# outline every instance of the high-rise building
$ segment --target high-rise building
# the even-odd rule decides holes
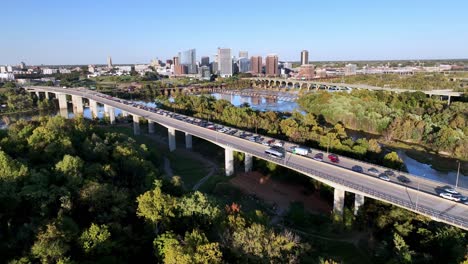
[[[26,69],[26,64],[23,62],[21,62],[19,66],[20,69],[22,70]]]
[[[260,56],[252,56],[250,60],[251,60],[250,65],[251,70],[252,74],[257,75],[262,74],[262,57]]]
[[[251,63],[249,59],[244,57],[240,57],[242,58],[239,58],[238,63],[239,72],[244,73],[249,72],[251,67],[250,68]]]
[[[107,61],[107,67],[109,68],[113,68],[112,61],[112,60],[111,56],[108,56]]]
[[[305,64],[300,67],[299,72],[297,77],[300,79],[307,80],[311,79],[315,77],[315,66],[311,64]]]
[[[190,49],[179,53],[179,59],[180,59],[179,63],[182,65],[188,66],[187,67],[187,73],[190,74],[197,74],[196,55],[196,50],[194,49]]]
[[[206,80],[210,80],[211,76],[211,72],[209,66],[206,66],[204,65],[200,67],[200,74],[201,78]]]
[[[202,57],[201,58],[201,66],[209,66],[210,62],[209,58],[208,56],[204,56]]]
[[[219,73],[221,77],[229,77],[233,75],[233,66],[231,53],[231,49],[227,48],[218,48],[218,67]]]
[[[308,60],[309,52],[307,50],[303,50],[301,53],[301,65],[304,65],[309,64],[309,58]]]
[[[269,76],[277,76],[278,74],[278,56],[274,55],[268,55],[266,58],[266,75]]]
[[[246,51],[239,51],[239,58],[248,58],[248,52]]]
[[[175,56],[174,58],[173,56],[173,65],[175,65],[175,66],[180,64],[179,57]]]

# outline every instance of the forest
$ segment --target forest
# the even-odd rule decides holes
[[[308,113],[323,117],[328,123],[339,123],[348,128],[382,136],[388,141],[400,141],[424,146],[433,151],[447,155],[451,155],[459,159],[468,160],[468,102],[452,102],[449,106],[445,101],[429,98],[423,93],[393,93],[381,91],[374,92],[363,90],[356,90],[349,93],[315,93],[302,96],[298,101],[299,105]]]

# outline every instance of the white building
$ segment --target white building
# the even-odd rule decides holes
[[[136,65],[134,66],[135,70],[135,71],[139,72],[143,72],[147,70],[148,68],[149,70],[149,65],[145,64],[139,64],[141,65]]]
[[[217,57],[219,62],[218,64],[218,68],[220,76],[224,78],[225,77],[231,77],[233,74],[233,67],[232,62],[231,49],[227,48],[218,48],[218,55]]]
[[[13,67],[10,65],[8,65],[7,68],[7,72],[13,72]]]
[[[118,71],[124,73],[124,72],[128,73],[132,71],[132,66],[117,66]]]
[[[15,80],[14,74],[12,73],[0,73],[0,80],[6,81],[10,81]]]
[[[59,68],[59,73],[63,74],[67,74],[71,73],[71,70],[63,68],[61,68],[60,70]]]
[[[0,73],[6,73],[7,71],[7,67],[5,66],[0,66]]]
[[[357,65],[355,64],[348,64],[345,66],[344,73],[345,76],[356,75],[357,69]]]
[[[49,75],[57,73],[58,71],[57,69],[45,68],[43,69],[42,70],[42,71],[44,75]]]

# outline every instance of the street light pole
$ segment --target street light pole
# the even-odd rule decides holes
[[[457,189],[459,177],[460,167],[460,162],[461,161],[457,160],[458,164],[458,167],[456,180],[455,189]]]
[[[418,178],[418,186],[417,190],[418,190],[417,194],[416,205],[416,212],[418,208],[419,194],[420,185],[420,181]],[[425,177],[425,173],[423,176]]]

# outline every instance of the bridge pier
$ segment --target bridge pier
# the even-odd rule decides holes
[[[64,108],[66,109],[59,109],[60,115],[61,116],[64,118],[68,119],[69,117],[68,113],[68,109]]]
[[[354,211],[354,215],[357,215],[360,208],[364,203],[365,199],[365,195],[355,194],[355,198]]]
[[[66,94],[58,93],[56,93],[56,96],[58,100],[59,104],[59,109],[67,109],[67,101]]]
[[[134,135],[140,135],[140,129],[139,120],[139,116],[135,115],[133,115],[133,125]]]
[[[192,135],[186,132],[185,133],[185,141],[186,149],[192,149]]]
[[[91,99],[89,99],[89,107],[91,114],[91,115],[93,119],[98,118],[98,106],[96,101]]]
[[[225,150],[225,172],[226,176],[232,176],[234,173],[234,164],[233,149],[228,147],[226,147]]]
[[[123,111],[122,112],[122,117],[128,117],[129,114],[127,113],[129,112]]]
[[[82,114],[84,110],[83,103],[83,98],[80,96],[72,95],[72,99],[73,109],[74,113],[78,114]]]
[[[245,168],[245,172],[249,172],[252,171],[253,160],[253,156],[247,153],[245,153],[244,164]]]
[[[154,134],[155,132],[154,122],[150,120],[148,120],[148,133],[150,134]]]
[[[344,209],[345,191],[341,189],[335,188],[334,191],[334,202],[333,211],[334,213],[342,216],[343,214]]]
[[[110,124],[114,124],[115,122],[115,111],[114,107],[108,106],[108,113]]]
[[[46,90],[45,95],[45,99],[49,100],[50,99],[49,94]]]
[[[35,93],[38,99],[40,99],[40,93],[41,92],[37,91]]]
[[[175,128],[169,127],[168,128],[168,139],[169,151],[171,152],[175,150],[176,148]]]

